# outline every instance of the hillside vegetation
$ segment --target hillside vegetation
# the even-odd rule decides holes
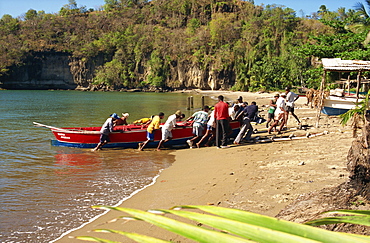
[[[102,10],[88,10],[83,7],[78,8],[75,1],[71,1],[62,7],[58,14],[48,14],[42,11],[29,10],[21,19],[5,14],[0,20],[0,81],[7,78],[20,67],[28,64],[30,57],[46,54],[69,54],[70,68],[77,84],[84,87],[96,86],[106,89],[133,88],[173,88],[229,89],[246,91],[261,90],[276,90],[289,85],[316,87],[321,79],[321,71],[318,62],[321,57],[366,60],[370,58],[369,46],[366,39],[369,28],[370,19],[366,13],[366,8],[353,10],[338,9],[337,11],[328,11],[324,5],[313,15],[298,18],[291,8],[273,5],[257,6],[248,1],[232,0],[186,0],[122,1],[107,0]]]

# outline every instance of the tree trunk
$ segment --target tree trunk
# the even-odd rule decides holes
[[[370,138],[370,117],[368,114],[365,118],[365,123],[362,129],[362,136],[359,137],[353,142],[347,157],[347,167],[350,173],[350,180],[349,182],[354,189],[358,191],[359,194],[369,200],[370,200],[370,159],[368,142]]]

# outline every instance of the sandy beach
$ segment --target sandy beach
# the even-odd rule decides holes
[[[328,118],[322,115],[319,128],[314,128],[316,111],[305,106],[306,100],[303,96],[297,102],[296,113],[308,130],[296,130],[297,124],[293,117],[289,116],[288,129],[283,135],[293,134],[297,137],[301,136],[306,138],[277,142],[255,143],[245,143],[238,146],[234,145],[226,149],[216,149],[216,147],[203,147],[199,149],[184,149],[171,151],[176,157],[174,164],[162,172],[154,184],[139,192],[119,206],[145,210],[160,208],[167,209],[177,205],[216,205],[241,209],[270,216],[275,216],[288,205],[303,194],[319,190],[337,185],[348,180],[348,173],[346,167],[346,157],[353,139],[350,128],[340,126],[337,118]],[[101,229],[105,228],[140,233],[177,242],[189,242],[189,241],[147,223],[120,219],[115,220],[124,213],[111,211],[87,225],[66,235],[55,242],[83,242],[72,237],[75,236],[93,236],[123,242],[132,242],[123,236],[113,234],[99,233],[92,232],[93,229]],[[203,94],[216,97],[221,93],[229,100],[235,100],[240,95],[248,102],[255,100],[260,108],[265,110],[261,114],[266,114],[266,109],[262,105],[267,105],[273,93],[257,93],[214,91],[198,91]],[[259,131],[252,136],[268,136],[264,124],[253,126]],[[329,134],[309,138],[304,137],[308,133],[315,134],[325,131]],[[151,153],[154,151],[149,149],[142,153]]]

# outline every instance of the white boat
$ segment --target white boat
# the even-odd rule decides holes
[[[365,98],[362,96],[360,96],[360,86],[365,83],[369,83],[369,80],[361,80],[361,73],[365,71],[370,71],[370,61],[346,60],[342,60],[339,58],[323,58],[322,62],[324,69],[324,74],[322,83],[320,89],[322,91],[324,90],[325,85],[325,81],[327,72],[336,72],[343,73],[354,72],[358,72],[357,79],[355,82],[351,82],[348,77],[348,81],[339,81],[336,83],[340,83],[348,88],[347,94],[344,87],[339,94],[335,92],[326,97],[322,93],[321,112],[327,115],[332,116],[336,116],[344,113],[351,109],[353,109],[356,107],[356,103],[360,102]],[[355,83],[356,89],[356,93],[352,96],[349,91],[352,83]]]
[[[326,97],[323,102],[323,106],[321,112],[327,115],[332,116],[337,116],[343,114],[349,110],[355,108],[356,106],[356,102],[359,102],[363,100],[362,98],[357,99],[357,97],[347,97],[349,96],[341,97],[335,96],[329,95],[331,96]]]

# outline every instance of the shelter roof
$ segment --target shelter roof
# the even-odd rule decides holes
[[[337,71],[341,72],[356,71],[370,71],[370,61],[352,60],[343,60],[340,58],[322,58],[322,63],[325,71]]]

